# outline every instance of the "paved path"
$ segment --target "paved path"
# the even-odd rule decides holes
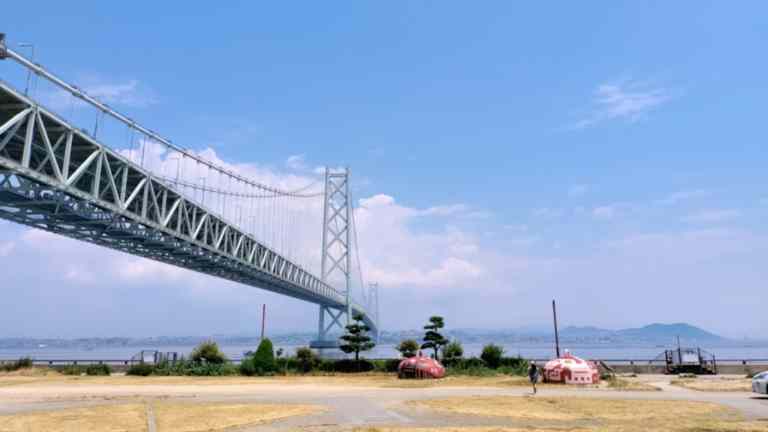
[[[0,387],[0,414],[45,410],[110,403],[123,403],[129,400],[144,399],[167,399],[195,402],[258,402],[326,405],[327,411],[316,415],[286,419],[267,426],[259,426],[258,431],[282,431],[298,428],[314,431],[333,430],[363,425],[396,425],[403,426],[510,425],[510,419],[437,414],[429,410],[414,408],[406,404],[407,401],[439,398],[498,395],[503,396],[530,396],[530,389],[526,387],[452,387],[396,388],[311,384],[278,383],[274,382],[242,385],[214,384],[161,384],[119,385],[82,383],[49,385],[41,384]],[[747,392],[704,392],[685,389],[670,385],[666,382],[657,382],[663,391],[623,391],[599,389],[541,388],[537,397],[558,396],[569,396],[622,399],[659,400],[687,400],[719,403],[738,409],[749,419],[768,418],[768,398],[758,398]]]

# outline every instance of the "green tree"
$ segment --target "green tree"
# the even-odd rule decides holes
[[[395,348],[398,352],[399,351],[404,358],[410,358],[415,356],[420,347],[417,341],[412,339],[407,339],[400,342]]]
[[[224,353],[219,348],[216,342],[209,340],[201,343],[193,350],[190,356],[191,360],[197,363],[223,364],[228,361]]]
[[[444,321],[443,317],[437,316],[433,316],[429,318],[430,324],[424,326],[425,334],[423,338],[424,342],[421,346],[422,349],[433,349],[435,354],[435,359],[439,359],[439,352],[440,348],[446,345],[449,341],[438,331],[444,327]]]
[[[368,333],[370,331],[370,327],[363,322],[363,316],[360,314],[355,314],[353,317],[354,322],[346,326],[346,334],[345,334],[339,338],[344,342],[338,347],[345,353],[355,353],[355,363],[359,362],[359,353],[372,349],[375,345]]]
[[[448,365],[457,361],[462,358],[464,353],[462,344],[458,341],[454,340],[449,343],[444,347],[443,352],[443,360],[446,365]]]
[[[246,358],[242,363],[240,369],[242,374],[250,376],[255,375],[262,376],[277,371],[276,362],[272,343],[270,339],[264,338],[260,343],[255,353]]]
[[[496,369],[501,365],[504,350],[500,346],[493,344],[489,344],[484,346],[482,351],[481,358],[486,364],[489,368]]]
[[[308,347],[300,347],[296,349],[296,358],[300,368],[303,373],[310,372],[314,367],[318,360],[316,354]]]

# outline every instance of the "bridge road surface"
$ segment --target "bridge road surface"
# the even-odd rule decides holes
[[[530,389],[526,387],[458,387],[388,388],[354,385],[265,382],[254,381],[254,384],[89,384],[85,382],[75,384],[47,383],[23,384],[0,387],[0,414],[8,414],[98,405],[127,403],[139,399],[160,399],[167,401],[202,403],[207,402],[312,404],[326,407],[325,412],[309,416],[288,418],[268,424],[236,429],[242,431],[282,431],[300,429],[317,431],[350,429],[361,426],[399,426],[403,427],[446,426],[521,426],[512,419],[439,413],[426,409],[407,406],[406,401],[417,400],[477,396],[530,396]],[[733,407],[752,420],[768,418],[768,399],[744,392],[704,392],[685,389],[669,385],[668,378],[661,377],[655,384],[664,391],[621,391],[605,389],[575,389],[546,387],[540,390],[538,397],[557,396],[570,396],[621,399],[657,400],[681,400],[711,402]]]

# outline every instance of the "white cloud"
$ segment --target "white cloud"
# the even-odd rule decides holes
[[[683,221],[691,223],[714,223],[730,221],[741,216],[741,211],[734,209],[710,209],[708,210],[703,210],[692,214],[683,218]]]
[[[614,120],[624,120],[630,122],[635,122],[647,115],[652,110],[669,101],[672,97],[669,90],[662,88],[655,88],[642,82],[630,80],[600,84],[594,92],[593,105],[591,112],[583,119],[575,123],[574,128],[585,128],[602,122]]]
[[[696,189],[694,190],[680,191],[671,194],[665,198],[658,201],[659,204],[664,205],[675,205],[685,201],[693,199],[706,197],[712,195],[712,191],[705,189]]]
[[[135,108],[143,108],[158,103],[152,91],[140,85],[139,81],[133,79],[122,82],[106,82],[99,79],[87,78],[86,83],[80,86],[81,90],[92,97],[106,104],[111,105]],[[81,108],[89,105],[85,102],[63,90],[57,89],[41,95],[43,103],[53,109],[59,110],[73,108]]]
[[[461,213],[467,212],[469,209],[467,205],[463,204],[454,204],[452,205],[448,205],[436,206],[425,209],[419,212],[419,215],[426,216],[449,216]]]
[[[368,198],[364,198],[359,201],[361,207],[367,208],[386,207],[394,204],[395,201],[393,197],[385,194],[378,194]]]
[[[447,206],[442,206],[425,209],[412,208],[399,205],[392,196],[379,194],[360,200],[360,206],[356,212],[364,269],[368,280],[378,282],[393,289],[400,287],[445,288],[458,287],[478,278],[485,273],[481,257],[482,249],[474,235],[452,226],[448,226],[428,233],[415,230],[411,225],[413,221],[426,215],[460,215]]]
[[[292,170],[297,171],[303,171],[307,169],[305,158],[305,154],[300,154],[298,155],[293,155],[287,158],[286,163],[286,167]]]
[[[568,191],[568,195],[571,197],[579,197],[585,195],[588,191],[589,189],[589,185],[583,184],[577,184],[571,186]]]

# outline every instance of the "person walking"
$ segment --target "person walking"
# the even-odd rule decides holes
[[[529,379],[533,387],[533,394],[537,394],[537,389],[536,385],[538,381],[539,377],[539,369],[536,364],[533,361],[529,363],[528,373]]]

